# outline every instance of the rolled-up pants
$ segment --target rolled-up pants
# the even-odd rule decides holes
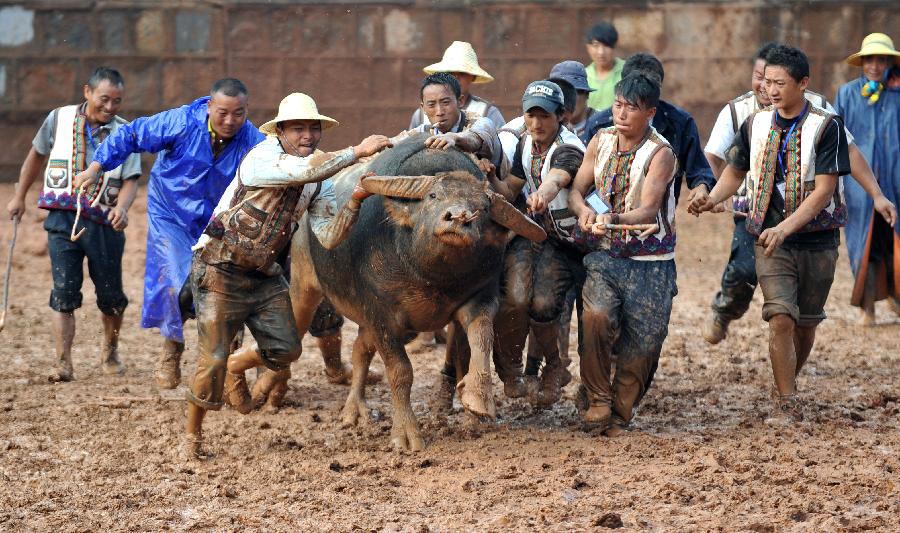
[[[586,279],[582,294],[583,302],[583,351],[580,362],[581,379],[586,388],[591,405],[610,405],[614,421],[626,425],[632,418],[633,412],[651,384],[667,333],[673,297],[677,294],[675,260],[649,261],[613,257],[604,250],[588,254],[584,259]],[[617,356],[615,377],[611,377],[611,356],[614,352]]]
[[[229,264],[213,266],[207,264],[195,254],[192,264],[191,282],[197,316],[199,352],[198,366],[187,395],[188,400],[204,409],[219,410],[223,403],[223,389],[229,348],[236,333],[247,325],[258,345],[261,359],[266,367],[275,371],[286,369],[301,355],[301,342],[296,329],[287,283],[283,276],[266,276],[255,271],[248,272],[233,268]]]

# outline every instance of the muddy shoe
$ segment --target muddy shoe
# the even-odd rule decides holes
[[[540,383],[537,376],[517,376],[503,380],[504,390],[505,397],[512,398],[534,397],[539,391],[540,387]]]
[[[71,359],[71,355],[61,358],[57,362],[55,369],[51,373],[49,377],[49,381],[54,382],[69,382],[74,380],[74,372]]]
[[[103,373],[109,375],[120,375],[124,374],[124,367],[119,358],[117,348],[110,346],[105,346],[101,353],[101,365]]]
[[[780,396],[777,401],[775,410],[771,414],[765,421],[766,424],[776,426],[789,426],[803,421],[804,417],[802,410],[802,404],[796,395],[789,395],[785,396]]]
[[[714,316],[704,329],[703,334],[704,339],[710,344],[714,345],[717,344],[726,338],[728,327],[728,321],[723,320],[717,316]]]
[[[543,370],[541,378],[541,385],[535,404],[542,407],[547,407],[551,406],[560,400],[564,383],[571,381],[571,374],[558,360],[556,363],[546,365]]]
[[[180,368],[181,358],[184,348],[184,344],[166,339],[164,343],[163,351],[157,362],[155,374],[156,385],[161,389],[175,389],[179,385],[181,378],[181,373]]]
[[[594,428],[606,429],[610,426],[612,418],[612,412],[610,406],[606,404],[590,405],[590,407],[583,413],[583,419],[585,424]]]
[[[226,372],[224,386],[224,393],[225,401],[235,410],[242,414],[247,414],[252,410],[253,404],[250,393],[244,373],[238,373]]]

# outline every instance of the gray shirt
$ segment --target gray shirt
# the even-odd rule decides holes
[[[55,140],[58,109],[54,109],[46,118],[32,141],[32,145],[37,153],[43,156],[49,155]],[[103,124],[96,128],[91,130],[91,134],[97,146],[127,121],[117,116],[109,123]],[[122,167],[122,179],[137,179],[141,174],[141,163],[139,154],[132,154],[126,160]],[[91,143],[86,143],[85,161],[92,161],[95,148]],[[83,112],[86,104],[82,104],[81,111]]]

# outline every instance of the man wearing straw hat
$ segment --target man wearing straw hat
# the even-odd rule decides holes
[[[455,41],[445,50],[442,60],[423,69],[426,74],[433,74],[442,72],[452,74],[459,82],[461,89],[459,104],[463,111],[476,113],[491,120],[495,128],[500,128],[505,124],[505,120],[497,107],[488,101],[471,94],[470,87],[474,84],[483,84],[492,82],[494,78],[480,67],[476,53],[470,43],[461,41]],[[430,124],[428,117],[420,107],[414,112],[408,129],[413,129],[423,124]]]
[[[594,249],[584,257],[585,281],[582,293],[583,309],[582,351],[580,365],[583,386],[579,392],[585,423],[597,426],[609,436],[620,434],[631,420],[635,409],[650,386],[667,333],[673,298],[676,294],[674,200],[676,161],[672,146],[650,125],[660,99],[659,79],[637,72],[623,78],[616,86],[613,107],[614,126],[600,130],[591,140],[569,196],[569,208],[577,215],[580,228],[603,238],[593,242]],[[636,236],[625,229],[611,229],[607,225],[635,225],[651,222],[651,228]],[[617,355],[615,377],[611,375],[612,353]],[[587,195],[593,185],[597,194]]]
[[[387,137],[373,134],[358,145],[329,153],[316,150],[324,130],[336,126],[338,122],[319,113],[313,99],[303,93],[293,93],[281,100],[278,116],[259,127],[267,137],[244,157],[233,180],[219,202],[203,234],[195,246],[190,278],[197,314],[199,353],[197,368],[188,392],[187,451],[192,458],[201,456],[202,423],[206,410],[220,410],[225,400],[242,414],[250,411],[251,402],[243,372],[253,366],[265,366],[274,371],[286,371],[301,354],[301,344],[296,328],[286,281],[277,259],[289,244],[295,225],[304,212],[309,212],[311,226],[323,246],[330,249],[344,240],[357,217],[361,202],[368,195],[359,186],[345,205],[338,211],[331,182],[325,180],[363,157],[372,155],[392,145]],[[245,366],[227,364],[231,339],[247,324],[258,345],[252,356],[231,361]]]
[[[882,33],[872,33],[863,40],[860,51],[847,58],[848,65],[862,68],[862,75],[841,87],[836,97],[835,108],[842,117],[856,144],[870,164],[885,196],[896,204],[900,198],[900,107],[900,88],[891,87],[891,76],[900,77],[900,55],[889,36]],[[851,297],[851,304],[862,308],[861,323],[869,326],[875,322],[875,301],[886,298],[896,314],[900,314],[900,228],[873,211],[879,210],[860,185],[850,180],[846,180],[844,193],[848,209],[848,217],[845,233],[850,262],[856,280]],[[855,178],[855,169],[851,169]]]
[[[15,196],[7,205],[11,218],[21,218],[25,210],[25,197],[30,187],[42,172],[43,187],[37,206],[49,211],[43,227],[48,231],[48,245],[53,283],[49,304],[53,311],[52,328],[56,342],[57,366],[51,377],[53,381],[69,381],[74,378],[71,355],[75,332],[74,310],[82,306],[83,259],[88,259],[89,273],[95,287],[104,333],[101,349],[101,364],[105,373],[120,373],[122,369],[118,354],[118,340],[127,298],[123,291],[121,263],[125,242],[124,230],[128,223],[127,213],[137,193],[137,179],[141,173],[140,157],[136,155],[127,158],[121,165],[109,168],[92,198],[79,195],[73,180],[74,174],[83,170],[97,148],[127,122],[116,114],[124,97],[124,80],[117,70],[102,66],[94,71],[83,88],[85,103],[57,108],[49,114],[32,142],[32,147],[23,163]],[[81,239],[71,239],[75,223],[86,229]],[[80,223],[76,214],[78,203],[82,209]],[[99,200],[95,207],[88,206],[93,197]]]

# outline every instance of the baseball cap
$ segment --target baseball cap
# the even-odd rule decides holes
[[[555,83],[544,80],[531,82],[527,87],[522,97],[523,111],[527,112],[530,108],[539,107],[550,113],[556,113],[558,109],[564,106],[564,98],[561,88]]]
[[[548,79],[561,79],[566,81],[572,85],[575,90],[582,91],[591,92],[595,90],[588,85],[586,69],[580,62],[572,60],[567,60],[554,65],[549,74]]]

